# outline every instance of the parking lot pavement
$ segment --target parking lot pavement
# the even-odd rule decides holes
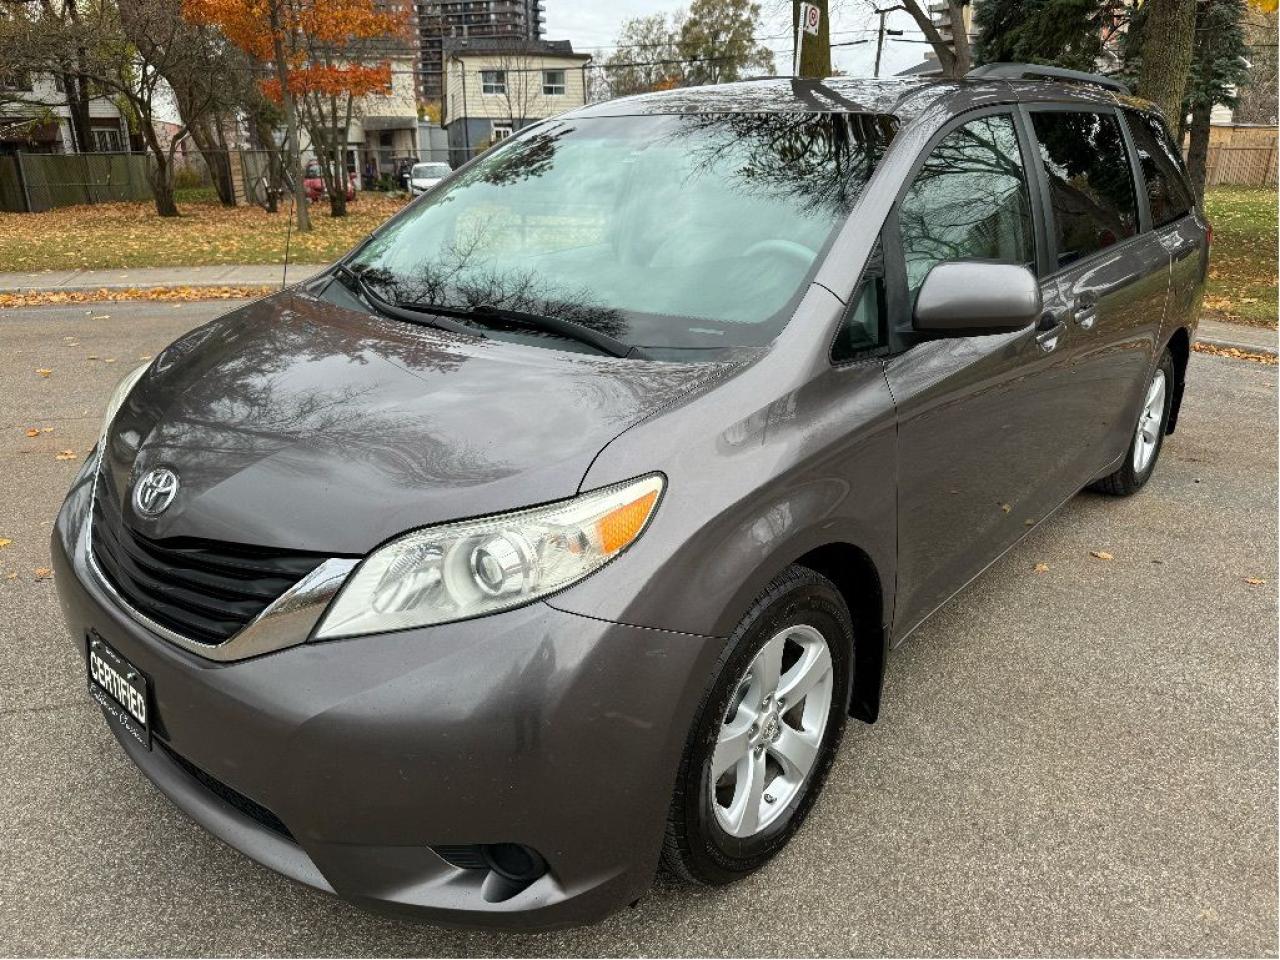
[[[825,794],[791,848],[755,877],[727,890],[689,890],[662,883],[636,905],[596,927],[526,937],[446,930],[383,920],[282,879],[208,836],[163,799],[125,759],[83,691],[83,669],[64,635],[52,583],[33,572],[48,565],[49,524],[78,463],[94,442],[103,405],[116,380],[178,333],[226,308],[226,304],[112,305],[100,309],[33,309],[0,315],[0,536],[13,542],[0,551],[0,810],[0,954],[481,954],[803,955],[808,954],[1275,954],[1277,949],[1276,368],[1194,354],[1181,422],[1148,489],[1127,501],[1083,493],[918,631],[890,662],[881,721],[851,725]]]

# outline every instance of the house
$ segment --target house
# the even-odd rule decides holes
[[[452,38],[445,42],[443,125],[448,135],[451,158],[455,167],[496,140],[501,140],[533,122],[586,104],[585,70],[592,56],[573,52],[570,41],[524,40],[497,37],[493,38]]]
[[[89,102],[89,122],[91,143],[78,144],[61,80],[55,74],[0,74],[0,154],[17,152],[44,153],[120,152],[131,149],[128,124],[113,101],[107,97],[94,97]]]
[[[356,100],[347,136],[347,169],[359,189],[369,189],[379,177],[394,175],[397,159],[418,156],[419,119],[417,105],[414,58],[410,57],[390,58],[391,79],[388,88],[382,93],[368,94]],[[301,151],[304,159],[314,158],[315,152],[305,127],[300,131]]]

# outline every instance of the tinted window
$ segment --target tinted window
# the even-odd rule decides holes
[[[635,345],[657,350],[754,346],[771,341],[789,317],[836,229],[842,224],[893,132],[888,117],[838,114],[777,114],[703,114],[560,119],[546,122],[477,160],[377,233],[350,263],[385,300],[463,307],[485,304],[571,319]]]
[[[885,297],[881,248],[878,242],[868,261],[856,296],[843,321],[832,348],[832,361],[839,362],[849,360],[882,345],[884,341],[885,311]]]
[[[1118,119],[1112,114],[1069,111],[1044,111],[1031,114],[1050,188],[1057,243],[1059,265],[1065,265],[1135,234],[1138,226],[1136,199],[1129,161]]]
[[[1034,247],[1028,191],[1013,117],[1000,113],[971,121],[947,135],[932,151],[900,204],[899,220],[908,285],[913,299],[929,270],[940,261],[976,259],[1034,265]]]
[[[1171,223],[1188,213],[1193,205],[1193,196],[1184,174],[1181,159],[1161,121],[1155,116],[1129,111],[1128,118],[1130,131],[1140,161],[1154,225],[1158,227]]]

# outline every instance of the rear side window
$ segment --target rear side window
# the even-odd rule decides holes
[[[1064,266],[1137,233],[1138,225],[1137,204],[1130,164],[1118,118],[1110,113],[1066,111],[1038,111],[1031,114],[1049,187],[1056,234],[1059,266]]]
[[[899,222],[908,286],[912,302],[930,269],[939,262],[968,259],[990,260],[1034,266],[1034,242],[1028,190],[1015,125],[1010,114],[993,114],[968,122],[945,136],[933,149],[900,203]]]
[[[1143,174],[1154,226],[1161,227],[1173,222],[1187,214],[1194,205],[1193,195],[1185,177],[1181,159],[1162,122],[1156,116],[1130,111],[1127,115],[1130,131],[1139,159]]]

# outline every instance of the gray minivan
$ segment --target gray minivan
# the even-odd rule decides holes
[[[371,908],[449,923],[547,927],[594,920],[644,894],[660,864],[686,880],[721,885],[754,871],[787,844],[819,794],[848,717],[876,720],[887,657],[927,616],[1084,487],[1127,496],[1145,486],[1177,418],[1207,265],[1209,232],[1166,127],[1154,110],[1105,78],[1002,63],[957,82],[770,79],[602,102],[532,126],[454,172],[321,276],[231,312],[185,335],[124,381],[109,404],[99,443],[61,508],[52,542],[60,598],[93,695],[127,754],[178,806],[223,840],[288,877]]]

